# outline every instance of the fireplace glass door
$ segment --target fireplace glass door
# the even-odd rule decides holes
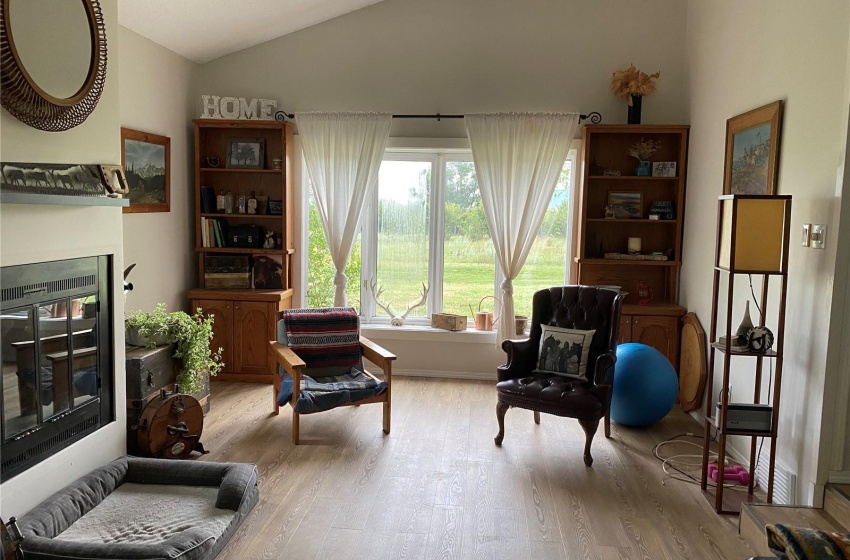
[[[2,339],[4,402],[3,413],[4,433],[7,438],[16,436],[50,421],[98,396],[97,329],[95,308],[97,304],[96,293],[85,296],[65,299],[5,313],[3,317],[4,331]],[[87,316],[85,309],[92,310]]]
[[[0,354],[2,358],[0,429],[2,436],[2,465],[0,481],[5,480],[112,420],[113,416],[111,326],[111,259],[106,256],[0,268],[2,298],[0,310]]]

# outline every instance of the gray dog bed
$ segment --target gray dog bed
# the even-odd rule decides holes
[[[255,465],[123,457],[86,475],[50,497],[17,521],[24,538],[20,546],[27,560],[87,559],[132,560],[176,559],[183,560],[213,559],[220,552],[258,500],[257,473]]]

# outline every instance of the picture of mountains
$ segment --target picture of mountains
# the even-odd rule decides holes
[[[166,182],[166,146],[130,139],[125,139],[124,146],[124,158],[125,172],[129,187],[129,194],[130,204],[163,204],[167,202]]]

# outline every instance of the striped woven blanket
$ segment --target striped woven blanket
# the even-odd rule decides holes
[[[850,535],[842,533],[827,532],[815,529],[792,527],[780,524],[765,526],[770,550],[781,560],[813,560],[828,559],[833,560],[850,559]]]

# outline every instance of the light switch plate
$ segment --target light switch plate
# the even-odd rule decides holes
[[[826,225],[816,224],[812,226],[811,235],[811,247],[817,249],[824,249],[825,247]]]
[[[811,224],[803,224],[802,241],[802,247],[810,247]]]

